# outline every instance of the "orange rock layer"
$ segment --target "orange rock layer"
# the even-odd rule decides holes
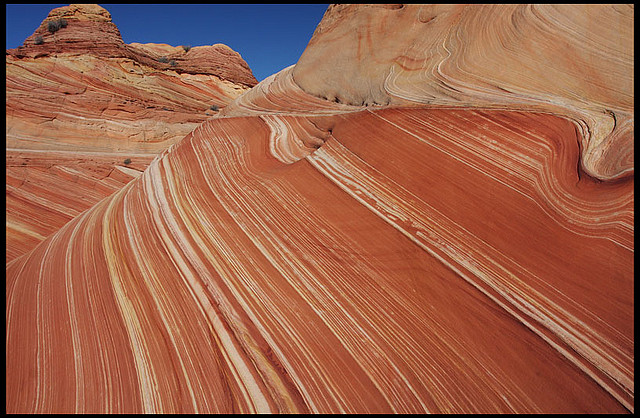
[[[585,170],[585,125],[573,110],[530,109],[442,103],[336,103],[308,93],[296,80],[297,65],[268,78],[157,157],[139,177],[77,217],[25,255],[7,264],[7,412],[193,413],[210,412],[418,413],[423,412],[617,413],[634,411],[633,169],[611,179],[597,179]],[[383,27],[398,11],[420,6],[387,9],[367,26],[352,25],[370,13],[365,5],[349,9],[334,34],[349,26],[368,40],[368,30]],[[335,20],[330,8],[304,55],[313,56]],[[588,20],[592,9],[575,7],[567,22]],[[604,163],[617,155],[614,140]],[[397,55],[407,50],[407,44],[394,45]],[[417,81],[415,91],[430,87]]]

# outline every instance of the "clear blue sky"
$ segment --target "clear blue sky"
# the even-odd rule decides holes
[[[112,19],[119,29],[125,43],[166,43],[174,46],[185,45],[197,46],[223,43],[240,53],[252,70],[255,77],[260,81],[288,66],[296,63],[307,45],[328,4],[239,4],[233,5],[217,4],[99,4],[111,13]],[[35,30],[46,17],[51,9],[69,4],[6,4],[6,49],[19,47]]]

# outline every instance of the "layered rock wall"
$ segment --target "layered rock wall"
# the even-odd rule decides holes
[[[258,83],[248,65],[237,52],[222,44],[194,47],[187,51],[182,46],[174,47],[164,44],[159,48],[157,44],[124,43],[117,27],[112,21],[110,13],[99,5],[83,4],[72,5],[54,9],[30,37],[25,40],[23,46],[7,51],[10,55],[21,58],[26,57],[40,57],[58,54],[67,54],[90,55],[107,58],[126,58],[159,70],[172,70],[182,73],[214,75],[218,77],[249,88]],[[48,27],[61,20],[65,20],[65,26],[53,31]]]
[[[7,261],[25,252],[79,213],[117,189],[97,187],[98,192],[85,190],[85,185],[70,186],[70,180],[86,177],[99,181],[104,170],[114,173],[131,168],[123,162],[128,159],[141,170],[161,151],[179,140],[216,112],[211,107],[223,108],[236,97],[257,83],[248,66],[238,53],[221,44],[196,47],[187,52],[184,48],[165,45],[158,49],[155,44],[125,44],[108,11],[97,5],[71,5],[53,10],[21,47],[7,51],[6,62],[7,236]],[[64,19],[65,24],[52,32],[48,26]],[[80,173],[78,177],[64,175],[68,170]],[[172,61],[161,62],[166,55]]]

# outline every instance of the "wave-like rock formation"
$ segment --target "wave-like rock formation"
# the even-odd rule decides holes
[[[71,5],[53,10],[23,46],[6,52],[6,108],[7,186],[7,260],[23,253],[46,232],[53,233],[62,226],[59,216],[49,213],[55,207],[81,201],[62,217],[67,221],[109,194],[88,193],[81,185],[77,188],[63,186],[69,179],[59,171],[45,170],[48,179],[43,179],[42,166],[64,167],[70,170],[89,171],[89,176],[99,172],[126,169],[123,160],[129,158],[136,164],[150,162],[157,154],[179,140],[215,113],[210,106],[215,105],[222,109],[235,98],[257,83],[249,68],[239,54],[221,44],[188,48],[151,44],[125,44],[109,13],[99,5]],[[49,30],[49,23],[65,20],[67,25],[53,32]],[[36,186],[40,192],[26,190],[29,184]],[[44,187],[45,184],[60,184],[60,187]],[[63,153],[72,153],[73,158],[65,158]],[[35,206],[40,208],[37,212],[26,208]],[[18,170],[13,166],[19,159]],[[30,157],[24,158],[28,150]]]
[[[625,151],[632,146],[633,109],[629,112],[619,141],[606,136],[609,151],[598,156],[600,167],[617,167],[615,176],[594,176],[585,160],[584,146],[594,141],[593,109],[604,105],[589,95],[579,97],[591,106],[565,105],[555,96],[539,107],[506,92],[499,98],[485,85],[463,99],[423,101],[419,92],[435,91],[446,66],[413,61],[419,75],[394,81],[416,95],[391,100],[347,99],[350,89],[389,94],[390,73],[379,79],[376,67],[386,60],[364,48],[352,78],[322,82],[327,73],[319,66],[315,82],[305,57],[322,56],[331,41],[335,55],[324,55],[326,68],[346,66],[343,53],[388,37],[390,42],[377,44],[381,55],[403,62],[413,50],[437,60],[442,48],[459,57],[476,31],[497,30],[501,37],[473,44],[478,57],[496,56],[508,40],[543,36],[530,30],[543,16],[561,19],[552,32],[555,46],[536,45],[550,68],[566,59],[564,45],[632,32],[633,9],[616,6],[568,6],[556,14],[554,5],[529,8],[484,6],[459,9],[455,19],[418,6],[373,8],[360,6],[330,6],[299,63],[269,77],[158,156],[140,176],[77,217],[25,255],[7,264],[7,412],[193,413],[274,412],[354,413],[634,412],[633,162]],[[443,26],[458,43],[425,45],[419,35],[431,21]],[[466,58],[457,67],[470,89],[484,76],[482,65]],[[532,73],[522,73],[520,83],[536,101],[550,93]],[[602,91],[619,86],[596,63],[581,72],[600,77]],[[582,30],[617,12],[613,27],[594,34]],[[634,39],[618,37],[621,49],[607,52],[627,69],[626,45]],[[513,62],[505,56],[497,72],[508,73]],[[517,11],[510,20],[502,14]]]
[[[410,104],[415,102],[433,105],[511,109],[547,112],[570,117],[580,124],[583,169],[589,174],[604,181],[633,174],[633,116],[634,46],[633,5],[592,5],[578,13],[573,5],[496,5],[425,5],[421,6],[383,5],[339,5],[330,7],[294,71],[294,78],[304,90],[318,96],[351,104],[372,103]]]

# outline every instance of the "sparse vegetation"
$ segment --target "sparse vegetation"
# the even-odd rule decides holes
[[[131,159],[128,158],[124,160],[124,164],[127,165],[131,163]]]
[[[167,57],[163,56],[157,59],[158,62],[165,63],[169,63],[169,59]]]
[[[175,60],[170,60],[172,61],[169,61],[170,66],[174,67],[175,65],[176,67],[177,63]]]
[[[44,40],[42,36],[40,35],[39,35],[35,37],[34,42],[35,45],[40,45],[44,43]]]
[[[189,51],[191,48],[191,46],[189,45],[182,45],[182,49],[183,48],[185,52],[189,52]]]
[[[210,110],[217,111],[219,110],[219,107],[216,105],[211,105],[210,108]]]
[[[54,33],[63,28],[67,27],[67,21],[64,19],[56,19],[58,20],[49,21],[47,27],[49,32]]]

